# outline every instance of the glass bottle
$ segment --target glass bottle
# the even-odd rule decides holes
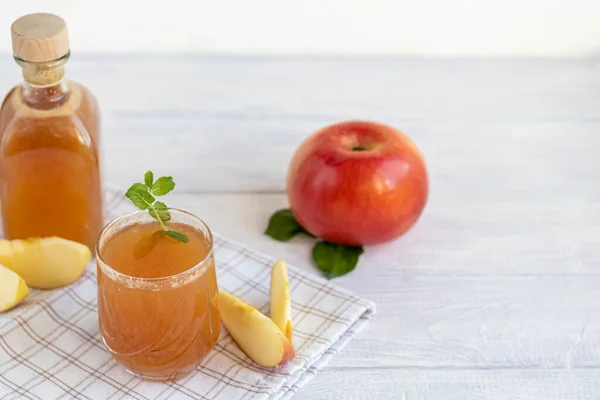
[[[22,67],[24,82],[11,90],[5,98],[0,111],[0,202],[4,235],[8,239],[57,236],[85,244],[93,251],[96,240],[103,225],[99,149],[100,134],[98,105],[92,93],[81,84],[64,80],[64,66],[70,55],[66,23],[60,17],[50,14],[30,14],[16,20],[12,26],[14,60]]]

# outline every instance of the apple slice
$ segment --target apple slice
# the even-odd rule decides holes
[[[40,289],[51,289],[67,285],[77,280],[83,272],[91,259],[91,253],[88,247],[80,243],[56,237],[34,238],[24,240],[0,240],[0,263],[16,273],[24,279],[28,286]]]
[[[272,267],[270,287],[270,317],[284,334],[290,343],[292,342],[291,300],[288,277],[285,261],[279,259]]]
[[[291,344],[273,321],[245,302],[221,289],[217,298],[217,305],[223,323],[237,344],[248,357],[258,364],[264,367],[273,367],[290,360],[295,356],[295,352]]]
[[[25,282],[21,277],[11,270],[0,264],[0,312],[6,311],[15,306],[28,296],[29,290]]]

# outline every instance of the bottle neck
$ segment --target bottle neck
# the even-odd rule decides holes
[[[67,102],[70,94],[68,86],[64,78],[64,65],[68,59],[68,54],[59,59],[49,62],[29,62],[16,58],[17,63],[21,66],[24,80],[22,87],[23,89],[23,101],[32,108],[41,109],[51,109],[59,106]]]

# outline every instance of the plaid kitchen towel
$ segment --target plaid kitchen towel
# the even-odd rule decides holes
[[[297,356],[284,366],[268,369],[256,365],[240,350],[224,328],[215,347],[193,373],[176,382],[162,383],[143,381],[129,374],[113,360],[103,346],[98,328],[95,266],[90,265],[78,281],[67,287],[51,291],[33,291],[25,302],[11,311],[0,314],[0,399],[207,399],[242,400],[259,399],[288,399],[319,371],[369,320],[375,312],[374,304],[358,297],[322,279],[288,265],[294,327],[293,344]],[[215,234],[215,260],[219,286],[250,303],[264,313],[269,311],[270,270],[275,259]],[[121,192],[111,190],[106,193],[107,218],[112,218],[129,210]]]

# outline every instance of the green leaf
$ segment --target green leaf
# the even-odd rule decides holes
[[[133,184],[131,188],[132,188],[147,192],[149,191],[149,187],[146,185],[142,183],[136,183],[134,184]]]
[[[158,217],[164,222],[167,222],[171,220],[171,216],[167,206],[163,203],[158,201],[156,201],[153,206],[157,213],[158,213]],[[150,215],[154,218],[157,219],[157,217],[153,210],[149,210]]]
[[[149,255],[154,248],[158,242],[164,235],[162,230],[158,230],[152,234],[143,236],[134,247],[133,253],[135,260],[139,260]]]
[[[282,209],[275,212],[270,218],[265,234],[279,241],[288,241],[298,234],[301,233],[305,233],[312,236],[298,223],[290,209]]]
[[[175,185],[174,181],[173,181],[172,177],[168,176],[166,177],[161,177],[152,185],[151,189],[151,193],[157,196],[161,196],[165,195],[174,189]]]
[[[145,186],[146,184],[148,188],[151,188],[153,186],[154,180],[154,176],[152,171],[147,171],[145,174],[144,178]]]
[[[138,187],[135,186],[140,184],[135,184],[126,192],[125,196],[130,199],[135,206],[140,209],[143,210],[147,209],[155,200],[153,196],[146,191],[142,190]]]
[[[170,230],[166,230],[165,229],[164,234],[172,238],[181,242],[186,243],[190,240],[189,239],[185,234],[178,232]]]
[[[364,251],[362,246],[347,246],[326,242],[317,242],[313,248],[312,253],[313,259],[320,270],[326,273],[329,279],[344,275],[354,270],[360,256]]]

